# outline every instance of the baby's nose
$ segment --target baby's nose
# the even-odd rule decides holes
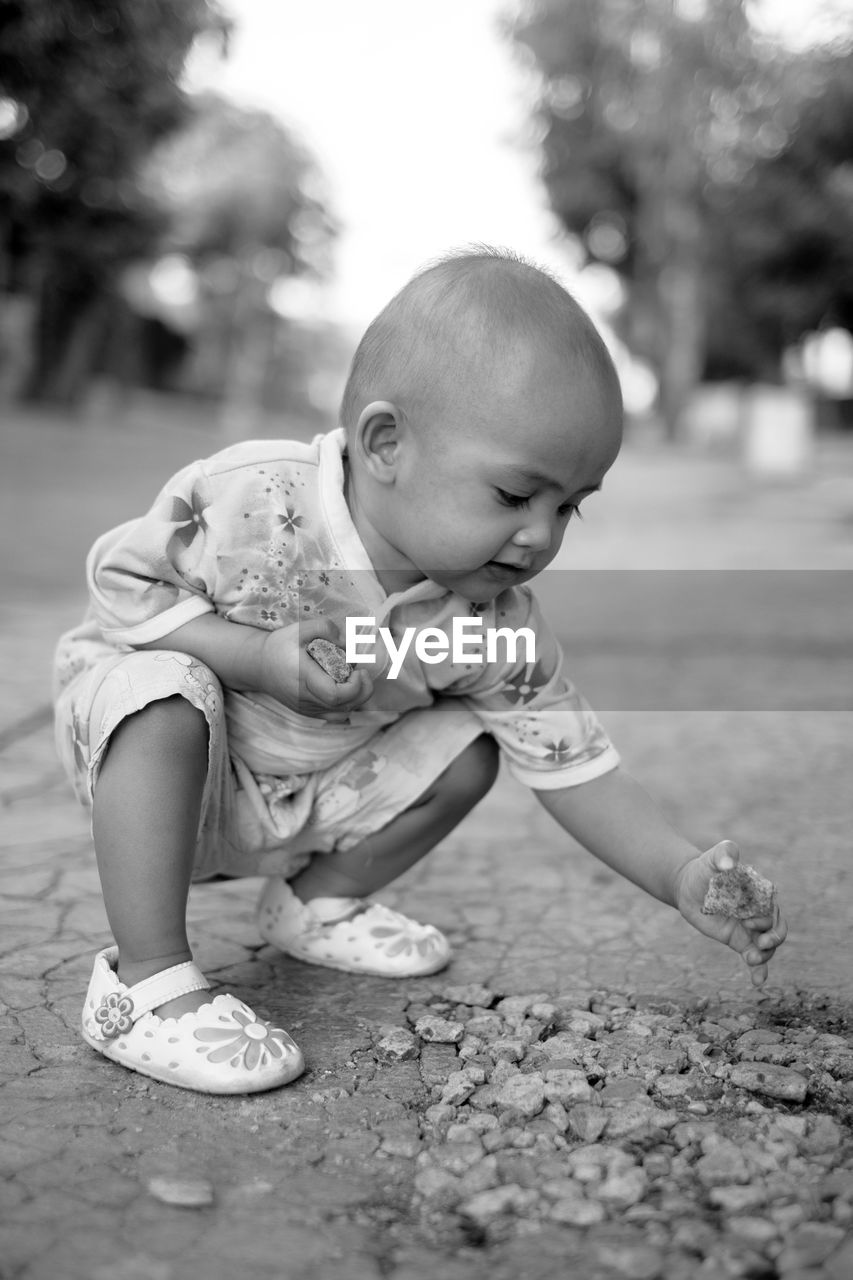
[[[536,520],[526,524],[524,528],[518,531],[513,539],[516,545],[529,548],[536,551],[545,549],[551,545],[553,531],[550,523],[546,520]]]

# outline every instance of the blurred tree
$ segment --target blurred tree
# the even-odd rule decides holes
[[[761,315],[772,321],[773,254],[761,255],[761,242],[778,218],[772,201],[779,198],[781,156],[794,130],[799,102],[790,65],[772,46],[758,41],[747,20],[747,0],[532,0],[512,29],[515,40],[531,54],[543,82],[538,110],[542,131],[543,177],[553,207],[567,228],[581,237],[590,258],[610,264],[629,283],[625,336],[632,348],[650,360],[659,377],[661,413],[672,435],[688,396],[705,369],[707,352],[716,342],[707,325],[729,324],[723,343],[746,354],[743,331]],[[744,260],[757,253],[767,277],[764,303],[739,312],[736,297],[743,289],[730,242],[738,234]],[[764,334],[765,356],[750,356],[749,371],[766,370],[772,341]],[[776,173],[775,195],[767,177]],[[797,309],[793,296],[786,310]]]
[[[271,310],[268,300],[270,285],[287,277],[325,274],[328,251],[335,232],[323,194],[321,177],[312,156],[277,119],[263,111],[245,108],[211,93],[196,96],[188,122],[156,148],[142,172],[141,189],[168,217],[169,230],[162,247],[189,260],[198,274],[205,296],[207,317],[219,312],[225,329],[219,343],[208,342],[207,390],[223,394],[226,423],[231,435],[245,436],[261,403],[280,321]]]
[[[155,142],[180,124],[186,113],[186,98],[178,83],[188,51],[200,32],[217,32],[224,40],[228,25],[213,0],[21,0],[1,0],[0,5],[0,290],[31,292],[37,304],[32,356],[24,390],[29,397],[73,400],[84,385],[105,335],[112,286],[120,266],[149,247],[162,228],[162,214],[140,193],[135,180],[136,168]]]
[[[712,199],[712,259],[718,265],[709,287],[708,373],[712,376],[758,376],[771,381],[778,375],[782,354],[807,332],[835,326],[853,330],[853,52],[823,54],[797,60],[788,70],[787,100],[801,105],[788,137],[774,136],[774,153],[758,159],[738,183],[718,184]]]

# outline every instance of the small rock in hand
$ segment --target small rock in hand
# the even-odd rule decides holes
[[[322,638],[315,638],[306,647],[308,653],[329,676],[337,683],[345,683],[352,674],[352,667],[347,661],[344,651],[332,642]]]
[[[745,864],[739,864],[730,869],[716,872],[712,876],[702,907],[704,914],[719,914],[736,919],[745,919],[773,914],[775,893],[775,885],[757,873],[753,867]]]

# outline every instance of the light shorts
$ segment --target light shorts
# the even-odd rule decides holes
[[[220,873],[232,876],[279,875],[289,878],[297,874],[314,854],[352,848],[409,808],[484,729],[461,700],[443,697],[428,707],[413,709],[329,766],[312,773],[279,775],[251,772],[243,760],[228,751],[224,700],[228,697],[210,668],[186,654],[164,650],[117,652],[101,641],[76,639],[72,649],[59,649],[57,662],[56,741],[60,758],[80,800],[90,807],[99,771],[110,737],[122,720],[155,701],[179,694],[204,713],[209,727],[209,761],[193,878],[199,881]],[[263,745],[268,752],[275,742],[268,739]]]

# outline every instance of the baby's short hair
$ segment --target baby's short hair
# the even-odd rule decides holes
[[[367,328],[354,354],[341,404],[341,425],[352,429],[365,403],[375,399],[396,400],[400,387],[435,383],[437,360],[451,368],[461,353],[470,356],[470,348],[488,350],[501,340],[510,342],[525,334],[548,334],[566,356],[591,367],[602,380],[618,388],[618,379],[610,354],[589,316],[556,277],[541,266],[508,249],[480,245],[450,252],[421,269],[389,302]]]

